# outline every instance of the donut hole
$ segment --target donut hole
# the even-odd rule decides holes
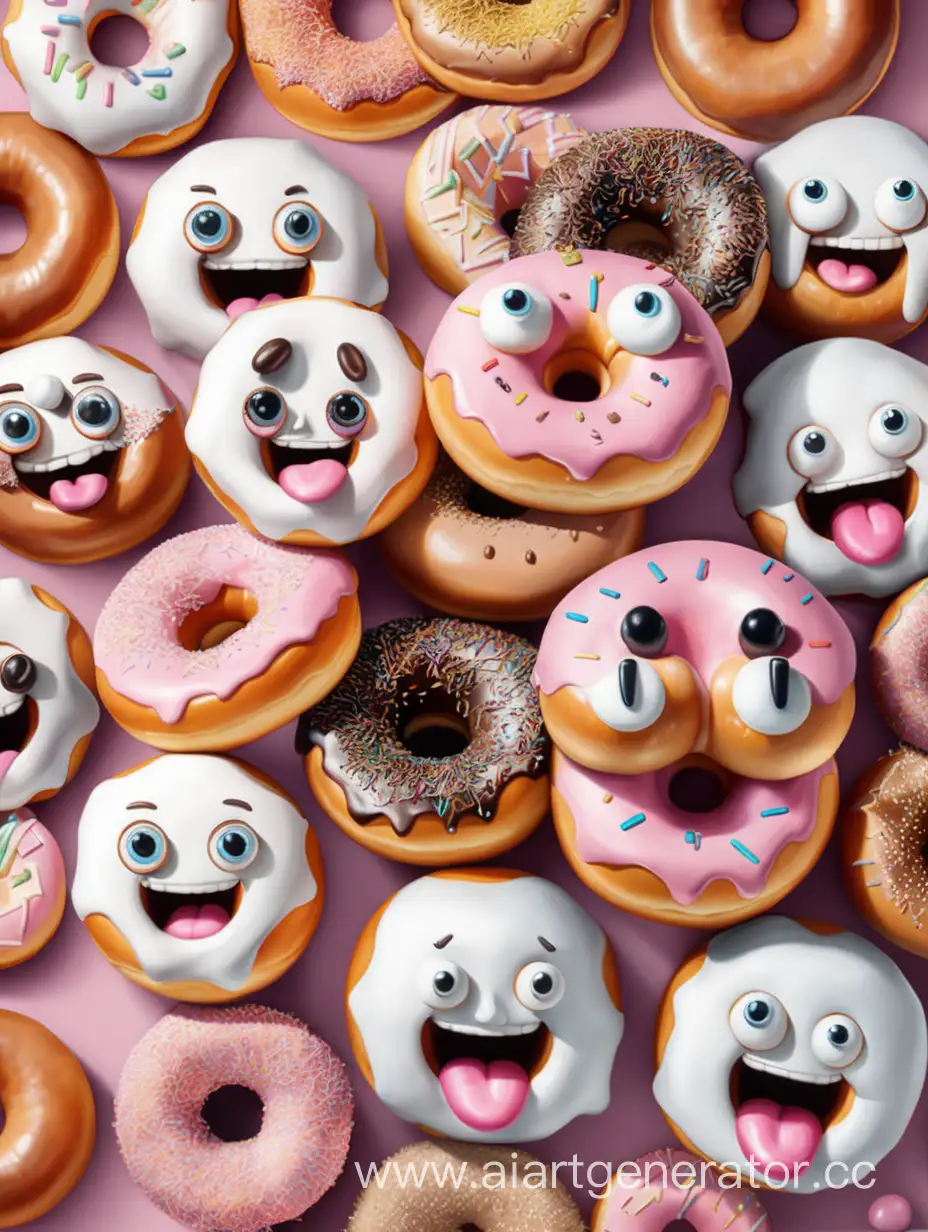
[[[680,767],[672,775],[668,784],[668,797],[674,806],[684,812],[694,814],[704,814],[712,812],[723,805],[729,794],[729,784],[720,768],[704,764],[688,764]]]
[[[100,64],[123,68],[137,64],[147,53],[150,42],[149,35],[144,26],[131,15],[105,10],[92,20],[88,33],[88,42],[91,54]]]
[[[245,627],[257,613],[258,605],[253,595],[243,589],[224,585],[214,599],[188,614],[179,625],[177,633],[179,643],[185,649],[192,652],[205,651],[214,648]]]
[[[599,356],[589,350],[574,348],[555,355],[546,366],[544,374],[545,387],[556,399],[572,402],[594,402],[604,395],[611,386],[610,372]]]
[[[688,1219],[676,1219],[665,1225],[662,1232],[697,1232],[694,1226]]]
[[[424,678],[409,678],[398,685],[395,718],[396,733],[400,742],[413,756],[434,760],[458,756],[471,742],[471,732],[466,713],[468,707],[465,700],[447,689],[443,681]]]
[[[25,242],[27,237],[27,226],[25,217],[16,203],[9,201],[1,201],[0,206],[0,254],[12,254],[19,250]]]
[[[752,38],[765,42],[778,41],[792,32],[798,22],[798,9],[794,0],[745,0],[742,11],[741,19],[745,30]]]
[[[257,1137],[261,1130],[264,1116],[264,1104],[259,1095],[252,1089],[238,1084],[229,1084],[218,1088],[208,1096],[202,1107],[200,1115],[213,1135],[224,1142],[243,1142]]]
[[[465,500],[468,510],[480,516],[495,520],[512,520],[523,516],[527,511],[527,507],[516,504],[485,489],[475,482],[471,481],[465,495]]]
[[[394,23],[394,12],[391,4],[384,0],[377,4],[358,4],[356,0],[334,0],[332,7],[333,22],[341,34],[357,42],[371,41],[385,35]]]
[[[608,230],[603,238],[602,247],[607,250],[630,255],[660,264],[672,253],[672,245],[666,234],[659,226],[645,218],[631,217],[619,221]]]
[[[520,211],[517,207],[504,212],[498,221],[501,228],[509,237],[513,237],[518,222]]]

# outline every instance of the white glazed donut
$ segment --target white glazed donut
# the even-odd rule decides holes
[[[299,139],[237,138],[208,143],[185,154],[151,186],[134,231],[126,259],[127,270],[146,311],[154,338],[163,346],[200,358],[216,343],[232,319],[263,302],[312,294],[342,298],[366,307],[380,308],[388,290],[386,249],[377,216],[368,197],[351,178],[327,162],[311,145]]]
[[[3,55],[9,69],[25,89],[33,118],[44,127],[62,131],[95,155],[148,156],[170,149],[193,137],[205,122],[237,55],[237,18],[233,0],[11,0],[3,28]],[[91,34],[100,20],[111,15],[126,15],[141,23],[149,37],[149,46],[140,61],[125,68],[100,62],[90,50]]]

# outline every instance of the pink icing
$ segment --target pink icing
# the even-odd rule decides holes
[[[793,667],[807,678],[814,704],[828,704],[836,700],[855,677],[856,653],[853,638],[839,613],[820,592],[789,568],[750,549],[727,543],[693,540],[663,544],[640,551],[601,569],[576,587],[555,609],[544,631],[534,674],[535,685],[548,695],[568,684],[586,690],[629,653],[620,635],[623,616],[633,607],[646,604],[659,610],[668,625],[667,654],[687,659],[707,689],[717,665],[726,658],[740,654],[739,633],[741,618],[754,607],[774,609],[789,629],[783,650]],[[568,612],[587,617],[585,624],[567,616]]]
[[[184,1226],[227,1232],[253,1232],[303,1215],[335,1182],[343,1170],[352,1130],[353,1098],[344,1065],[325,1041],[313,1034],[298,1018],[250,1003],[231,1008],[176,1007],[147,1032],[131,1052],[120,1077],[115,1104],[115,1125],[118,1142],[130,1174],[156,1206]],[[250,1140],[227,1143],[212,1135],[200,1113],[209,1094],[226,1085],[242,1085],[255,1091],[265,1104],[261,1132]]]
[[[467,287],[444,314],[429,348],[424,369],[430,380],[443,373],[451,377],[457,414],[484,424],[501,450],[513,459],[539,455],[563,465],[576,480],[591,479],[605,462],[620,455],[633,455],[649,461],[665,461],[677,452],[687,431],[706,418],[714,389],[731,392],[731,377],[724,345],[708,313],[666,271],[629,256],[605,251],[583,251],[581,263],[568,265],[557,251],[516,258]],[[603,330],[609,303],[622,288],[638,283],[666,286],[680,311],[683,324],[678,340],[659,357],[632,356],[621,380],[594,402],[572,402],[554,398],[543,385],[544,366],[558,353],[575,345],[595,314]],[[479,317],[460,311],[461,307],[476,309],[490,289],[515,281],[526,283],[546,295],[553,304],[554,324],[547,342],[530,354],[508,355],[494,348],[483,337]],[[591,286],[601,274],[595,294],[598,311],[591,313]],[[668,384],[651,378],[653,372],[668,380]],[[700,342],[685,341],[686,334]]]
[[[28,808],[20,808],[14,813],[2,816],[0,826],[16,821],[15,828],[5,836],[4,854],[0,860],[0,968],[17,961],[17,952],[36,933],[46,928],[52,915],[61,911],[65,889],[65,867],[58,843]]]
[[[576,853],[588,864],[643,867],[661,878],[676,903],[691,905],[714,880],[731,881],[741,898],[752,899],[763,891],[773,862],[787,844],[807,840],[814,829],[820,785],[826,775],[838,773],[834,760],[805,775],[773,783],[736,777],[722,806],[702,815],[680,809],[667,796],[675,766],[653,774],[629,776],[610,775],[583,769],[559,753],[555,758],[553,783],[571,811],[576,827]],[[622,822],[643,813],[647,821],[623,832]],[[757,858],[757,865],[732,845],[736,840]],[[788,812],[762,816],[765,811],[786,808]]]
[[[335,614],[341,597],[356,593],[357,580],[352,568],[341,554],[331,551],[294,549],[260,540],[236,524],[202,528],[164,542],[142,559],[118,584],[100,614],[94,637],[95,663],[113,689],[137,703],[152,707],[164,723],[177,723],[192,699],[208,695],[228,699],[244,682],[260,675],[289,646],[312,641],[322,624]],[[177,629],[188,615],[211,602],[224,586],[241,587],[254,597],[259,611],[246,626],[209,650],[188,651],[177,642]]]
[[[928,674],[928,580],[922,580],[905,600],[892,624],[874,640],[870,651],[873,683],[878,706],[896,735],[902,740],[922,750],[928,750],[928,710],[924,703],[925,681]]]

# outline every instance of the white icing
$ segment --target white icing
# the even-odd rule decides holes
[[[415,436],[422,400],[421,374],[408,355],[399,334],[383,316],[341,301],[310,298],[275,304],[248,313],[235,322],[204,360],[187,430],[187,445],[221,491],[242,509],[260,534],[277,541],[296,531],[315,531],[333,543],[348,543],[358,538],[383,498],[413,470],[417,459]],[[268,472],[261,457],[261,441],[246,428],[241,408],[250,391],[272,386],[284,396],[289,410],[276,439],[305,447],[346,444],[327,424],[326,403],[337,392],[356,390],[366,399],[372,413],[357,440],[357,453],[340,488],[328,499],[307,504],[288,495]],[[266,342],[279,338],[289,341],[293,349],[289,361],[277,371],[261,376],[252,369],[252,357]],[[348,379],[337,362],[337,348],[347,342],[361,350],[367,365],[367,376],[357,383]]]
[[[51,609],[36,596],[28,582],[21,578],[7,577],[0,579],[0,643],[4,648],[3,657],[15,650],[32,658],[36,668],[36,683],[29,691],[29,698],[36,708],[37,720],[36,730],[0,781],[0,810],[15,809],[27,803],[40,793],[61,788],[67,780],[71,753],[79,740],[94,730],[99,718],[99,709],[96,699],[77,674],[71,662],[67,645],[68,617],[62,612]],[[0,710],[15,698],[0,688]]]
[[[561,888],[534,876],[496,883],[423,877],[402,888],[379,921],[370,966],[349,995],[349,1006],[369,1057],[377,1094],[396,1115],[449,1136],[473,1141],[522,1142],[546,1137],[580,1115],[602,1112],[609,1104],[611,1067],[624,1030],[624,1017],[613,1005],[602,976],[606,941],[599,927]],[[542,1021],[552,1035],[550,1056],[531,1081],[527,1102],[516,1120],[505,1131],[483,1132],[468,1127],[453,1114],[422,1051],[422,1027],[434,1012],[443,1022],[495,1031]],[[516,997],[516,976],[533,961],[557,967],[566,985],[560,1001],[546,1011],[531,1011]],[[468,995],[455,1008],[436,1011],[424,1000],[423,971],[454,963],[467,975]],[[557,947],[553,954],[540,945],[540,935]],[[434,943],[450,934],[453,938],[439,950]]]
[[[829,595],[859,593],[874,596],[894,595],[924,574],[928,550],[928,402],[928,366],[877,342],[861,339],[831,339],[805,345],[782,356],[759,374],[742,398],[749,417],[745,457],[732,482],[736,504],[743,517],[760,510],[782,521],[786,529],[784,560]],[[918,476],[918,502],[907,518],[901,547],[895,558],[882,565],[864,565],[848,558],[831,539],[816,533],[801,515],[796,499],[807,485],[854,483],[895,472],[906,465]],[[921,439],[914,451],[904,458],[892,455],[871,429],[874,412],[886,405],[898,405],[923,422]],[[805,426],[824,428],[833,438],[829,457],[813,480],[805,478],[791,465],[788,454],[791,439]]]
[[[235,52],[227,27],[229,0],[67,0],[63,4],[44,0],[21,0],[20,16],[5,26],[3,34],[29,101],[30,113],[38,123],[66,134],[97,155],[114,154],[139,136],[164,135],[197,119],[205,111],[216,80]],[[126,70],[99,62],[90,52],[87,33],[97,16],[111,12],[132,17],[146,28],[150,42],[142,59]]]
[[[197,203],[212,201],[222,204],[237,222],[234,239],[214,259],[251,264],[291,259],[274,240],[273,221],[278,210],[296,197],[311,202],[322,219],[322,237],[308,254],[314,274],[313,294],[347,299],[368,307],[378,306],[386,297],[389,283],[375,262],[376,227],[369,198],[353,180],[327,162],[311,145],[300,139],[238,138],[208,143],[189,152],[153,183],[148,195],[142,224],[127,253],[127,270],[146,311],[154,338],[163,346],[200,358],[216,343],[230,322],[226,312],[206,297],[200,279],[200,256],[184,238],[184,220]],[[284,190],[300,184],[308,191],[287,197]],[[191,192],[193,185],[207,185],[216,192]]]
[[[766,197],[768,207],[773,278],[784,291],[795,285],[803,270],[812,235],[795,224],[787,205],[792,187],[814,177],[840,186],[847,198],[847,209],[840,224],[826,229],[824,235],[836,244],[828,254],[847,263],[854,263],[853,243],[866,240],[891,242],[897,233],[881,221],[876,212],[881,188],[889,181],[909,179],[923,192],[928,191],[928,144],[900,124],[870,116],[854,115],[830,119],[810,126],[787,141],[759,155],[753,169]],[[902,236],[908,257],[903,313],[906,322],[917,323],[928,309],[928,220],[924,220],[916,228]]]
[[[821,936],[784,917],[767,916],[722,933],[709,943],[707,958],[698,973],[678,989],[673,999],[674,1026],[654,1082],[654,1095],[667,1116],[701,1153],[716,1161],[746,1164],[737,1140],[729,1082],[732,1068],[748,1050],[736,1039],[729,1026],[729,1012],[743,994],[762,991],[779,999],[792,1025],[779,1045],[762,1054],[764,1062],[791,1072],[827,1078],[835,1073],[817,1057],[815,1027],[826,1015],[846,1014],[860,1027],[867,1043],[861,1056],[842,1073],[855,1094],[848,1114],[824,1133],[810,1167],[802,1173],[795,1192],[808,1193],[826,1189],[826,1169],[831,1161],[876,1165],[899,1141],[918,1101],[924,1080],[927,1054],[925,1014],[915,992],[896,965],[871,943],[849,932]],[[783,1174],[778,1169],[770,1174],[778,1184]]]
[[[155,982],[182,980],[206,981],[234,993],[248,980],[260,947],[275,927],[293,910],[314,900],[319,890],[305,855],[307,824],[288,800],[271,790],[235,762],[218,756],[176,754],[160,757],[126,775],[104,781],[90,795],[80,821],[72,903],[81,920],[98,913],[109,919],[132,947],[146,975]],[[207,938],[189,940],[168,935],[156,926],[143,908],[138,876],[121,861],[118,851],[119,836],[128,825],[153,820],[170,840],[170,854],[165,864],[149,878],[164,888],[186,892],[238,878],[244,891],[240,906],[225,927]],[[214,827],[228,820],[242,820],[258,834],[259,852],[254,862],[237,874],[223,872],[211,861],[207,847]],[[127,809],[134,802],[154,803],[157,810]],[[222,803],[228,799],[246,801],[253,811]]]

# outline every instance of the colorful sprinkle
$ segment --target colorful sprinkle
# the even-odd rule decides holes
[[[170,78],[173,74],[173,70],[169,67],[162,67],[164,68],[144,69],[141,74],[143,78]]]
[[[708,575],[710,561],[706,558],[701,558],[697,568],[696,577],[699,582],[705,580]]]
[[[621,416],[616,412],[613,411],[608,413],[607,419],[610,423],[615,424],[619,423],[621,420]]]
[[[761,572],[765,575],[769,574],[775,563],[775,561],[770,557],[761,567]]]
[[[731,839],[731,846],[741,855],[754,865],[760,865],[760,860],[753,852],[737,839]]]
[[[558,251],[565,266],[573,266],[582,263],[582,255],[572,244]]]
[[[78,101],[82,100],[85,96],[87,91],[87,83],[86,79],[81,79],[77,81],[76,92],[76,97]]]
[[[595,274],[590,278],[589,289],[589,303],[590,311],[594,313],[597,311],[599,294],[599,281]]]
[[[166,58],[172,60],[181,56],[186,53],[186,47],[179,42],[174,44],[164,52]]]
[[[45,4],[50,7],[65,7],[69,0],[45,0]]]
[[[57,26],[46,26],[48,25],[40,27],[40,32],[44,35],[50,38],[57,38],[61,32]]]
[[[617,599],[621,598],[621,592],[601,587],[599,593],[611,599]]]
[[[567,619],[578,623],[585,624],[589,622],[589,617],[579,613],[569,611],[565,613]]]
[[[578,660],[586,660],[599,661],[601,656],[595,653],[578,653],[573,657]]]
[[[114,89],[114,84],[112,80],[108,80],[104,82],[103,91],[103,98],[104,106],[110,108],[113,106]]]
[[[63,53],[58,57],[51,75],[52,82],[57,83],[60,78],[65,65],[69,58],[68,53]]]
[[[81,81],[92,73],[94,69],[94,65],[92,61],[86,61],[79,66],[75,71],[75,76],[78,81]]]
[[[547,418],[550,413],[548,410],[544,410],[536,416],[536,422],[541,423]]]
[[[760,816],[764,818],[789,814],[790,810],[787,806],[777,806],[761,810]]]
[[[790,582],[795,579],[795,573],[791,573],[784,575],[783,580],[786,584]]]
[[[480,310],[475,308],[464,305],[458,305],[457,310],[461,313],[477,317],[480,315]]]
[[[55,56],[55,44],[52,42],[48,42],[44,67],[44,74],[49,75],[51,74]]]
[[[160,2],[160,0],[140,0],[139,7],[142,13],[149,14],[155,9]]]
[[[670,382],[669,378],[657,372],[652,372],[650,375],[652,381],[663,384],[664,389],[668,387]]]
[[[640,812],[630,817],[621,823],[620,829],[624,832],[631,830],[642,824],[646,821],[646,813]]]
[[[810,592],[803,596],[801,600],[801,605],[805,606],[812,602],[814,598],[814,594]]]
[[[697,344],[702,344],[705,340],[703,336],[692,335],[685,332],[684,337],[684,341],[688,343]]]
[[[499,365],[499,361],[496,357],[492,358],[482,365],[482,371],[487,372]]]
[[[455,188],[460,182],[457,172],[451,169],[445,181],[429,189],[425,194],[426,200],[430,200],[442,194]]]
[[[634,391],[629,394],[631,400],[641,404],[647,407],[651,407],[651,400]]]
[[[602,802],[606,804],[611,803],[614,798],[613,793],[606,792],[602,798]]]
[[[667,580],[667,576],[655,562],[649,561],[648,566],[649,570],[659,583],[663,583]]]
[[[585,417],[584,413],[580,410],[574,410],[574,416],[577,422],[581,423],[585,422]]]
[[[80,27],[82,24],[81,18],[74,15],[66,14],[58,15],[58,22],[60,25],[64,25]]]
[[[146,92],[157,101],[163,101],[166,97],[166,90],[164,86],[159,83]]]
[[[830,648],[832,644],[831,640],[821,640],[819,641],[810,641],[808,644],[810,648]]]
[[[122,70],[122,74],[132,85],[139,85],[141,81],[140,77],[130,68],[127,67]]]
[[[685,839],[688,844],[693,845],[696,851],[699,851],[701,847],[702,837],[701,832],[693,831],[687,831],[686,834]]]
[[[520,405],[527,399],[528,395],[525,393],[521,393],[515,396],[514,401],[516,405]]]

